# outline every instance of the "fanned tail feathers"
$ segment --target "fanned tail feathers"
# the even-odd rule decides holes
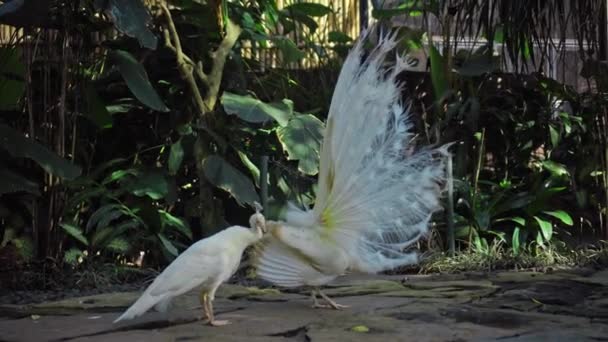
[[[332,226],[327,229],[334,234],[335,239],[351,256],[353,270],[373,273],[417,262],[417,255],[403,251],[427,233],[431,215],[439,209],[440,185],[445,178],[444,162],[448,147],[413,150],[410,111],[401,101],[401,84],[397,77],[408,64],[398,56],[392,68],[384,67],[387,55],[396,45],[395,35],[381,36],[376,47],[364,57],[363,45],[367,37],[366,33],[357,43],[345,61],[332,99],[326,136],[322,150],[320,180],[321,189],[313,211],[319,222]]]
[[[350,271],[374,273],[417,262],[417,255],[405,250],[426,234],[432,214],[440,209],[441,184],[446,180],[444,162],[448,147],[415,149],[409,108],[401,103],[401,84],[397,77],[408,65],[398,55],[396,61],[389,69],[385,66],[388,53],[396,46],[396,35],[381,36],[377,45],[370,53],[364,53],[363,46],[369,35],[364,33],[347,57],[341,71],[331,103],[321,153],[319,177],[319,188],[314,208],[309,212],[293,207],[289,208],[286,216],[288,224],[306,229],[320,229],[350,256]],[[292,255],[277,240],[267,245],[258,261],[262,277],[276,283],[290,285],[300,282],[294,269],[308,266]]]

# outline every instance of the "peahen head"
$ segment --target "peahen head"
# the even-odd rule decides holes
[[[261,214],[262,207],[259,203],[255,202],[254,204],[256,209],[256,213],[251,216],[249,220],[250,226],[253,232],[260,237],[267,232],[266,223],[265,217]]]

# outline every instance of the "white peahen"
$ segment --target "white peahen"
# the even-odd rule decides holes
[[[135,303],[130,306],[114,323],[124,320],[132,319],[141,315],[153,307],[162,312],[166,311],[172,299],[201,285],[200,300],[209,324],[216,326],[228,324],[228,321],[215,320],[212,303],[217,289],[237,271],[244,250],[249,246],[260,240],[266,230],[264,216],[258,212],[262,209],[258,206],[256,213],[250,217],[250,228],[239,226],[233,226],[225,229],[208,238],[198,241],[183,252],[156,278]]]
[[[312,286],[313,307],[344,308],[322,293],[319,287],[348,272],[375,273],[418,262],[418,254],[405,250],[427,233],[431,215],[440,208],[441,185],[445,178],[444,158],[447,153],[447,146],[436,148],[427,147],[414,152],[412,126],[409,110],[401,102],[401,84],[396,77],[407,65],[399,56],[392,67],[386,69],[387,55],[397,45],[395,35],[380,36],[378,43],[368,54],[363,51],[368,34],[363,34],[347,57],[340,73],[330,107],[321,151],[318,194],[312,210],[302,210],[293,205],[289,207],[284,221],[267,221],[268,234],[264,237],[254,253],[254,263],[259,277],[282,287]],[[316,301],[319,294],[329,305],[321,305]]]

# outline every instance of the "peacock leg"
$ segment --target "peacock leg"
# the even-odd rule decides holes
[[[317,299],[317,289],[315,288],[314,287],[311,291],[311,298],[313,302],[312,307],[313,308],[329,308],[329,306],[328,305],[320,304]]]
[[[329,304],[329,307],[338,310],[350,307],[347,305],[343,305],[339,304],[334,301],[320,290],[321,289],[317,289],[318,294]]]
[[[311,290],[311,296],[313,303],[312,307],[314,308],[318,308],[333,309],[339,310],[344,308],[348,308],[349,306],[339,304],[334,301],[325,294],[317,287],[316,287]],[[317,299],[317,295],[320,295],[327,303],[328,304],[323,304],[319,303]]]

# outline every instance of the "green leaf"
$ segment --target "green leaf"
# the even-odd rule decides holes
[[[290,39],[285,37],[278,37],[273,39],[274,43],[281,52],[282,56],[282,63],[287,64],[297,62],[306,56],[306,54],[298,48],[294,42]]]
[[[124,238],[120,237],[116,237],[110,241],[106,247],[107,249],[117,253],[125,253],[129,251],[131,246],[130,245],[128,241]]]
[[[543,235],[541,231],[538,231],[536,235],[536,243],[540,246],[544,246],[544,240]]]
[[[504,218],[498,219],[494,222],[501,222],[508,221],[513,222],[519,225],[520,226],[525,227],[526,221],[523,217],[507,217],[509,218]]]
[[[557,147],[559,143],[560,137],[559,133],[553,125],[549,125],[550,135],[551,144],[553,148],[556,148]]]
[[[113,21],[115,27],[121,32],[130,37],[136,38],[139,42],[141,46],[153,50],[157,48],[157,38],[147,26],[151,22],[151,18],[145,5],[141,0],[110,0],[105,3],[107,7],[103,9],[105,14]]]
[[[530,41],[527,39],[522,42],[522,44],[521,53],[524,60],[526,60],[530,58],[532,53]]]
[[[494,42],[498,43],[500,44],[504,42],[504,30],[502,25],[498,25],[495,29],[493,38]]]
[[[250,160],[246,154],[239,150],[237,150],[237,153],[239,157],[245,166],[250,172],[253,178],[256,185],[257,186],[259,186],[260,175],[260,171],[258,167]]]
[[[158,171],[151,171],[145,173],[134,180],[129,186],[129,191],[135,195],[140,197],[147,196],[154,200],[157,200],[163,198],[168,195],[169,191],[169,184],[165,175]]]
[[[170,175],[175,175],[179,170],[181,166],[183,160],[184,154],[184,150],[182,144],[182,140],[181,137],[178,141],[171,145],[169,157],[168,162],[168,169]]]
[[[79,249],[75,248],[72,248],[65,252],[63,259],[66,263],[73,265],[77,265],[79,263],[79,259],[84,256],[83,252]]]
[[[498,65],[494,61],[491,56],[484,54],[474,54],[464,61],[464,63],[459,67],[455,70],[461,75],[467,77],[475,77],[490,73],[498,69]]]
[[[122,170],[118,170],[114,171],[103,180],[101,184],[106,185],[115,181],[117,181],[129,175],[133,176],[137,176],[140,174],[138,170],[134,169],[120,169]]]
[[[534,216],[534,218],[538,223],[541,231],[545,240],[550,241],[553,233],[552,223],[548,221],[541,218],[537,216]]]
[[[110,241],[113,234],[114,227],[110,227],[106,226],[95,231],[92,236],[90,245],[92,250],[99,251],[105,249]]]
[[[87,187],[82,191],[70,197],[68,200],[65,208],[67,211],[78,210],[77,206],[78,207],[81,203],[89,201],[89,200],[103,195],[108,191],[103,187],[96,187],[90,186],[92,187]]]
[[[320,148],[323,137],[324,124],[314,116],[310,114],[301,114],[295,116],[289,121],[288,125],[277,130],[277,136],[288,156],[288,160],[299,160],[298,169],[305,174],[312,175],[318,173]]]
[[[318,27],[318,23],[315,20],[315,19],[308,15],[304,13],[295,11],[291,11],[293,12],[289,12],[289,17],[293,20],[299,22],[303,24],[309,28],[310,32],[315,32]]]
[[[286,11],[299,12],[310,16],[321,17],[333,12],[331,8],[318,3],[298,2],[300,3],[294,3],[284,8]]]
[[[565,176],[569,175],[569,173],[565,165],[549,160],[546,160],[542,161],[542,166],[552,174],[555,176]]]
[[[253,202],[260,201],[259,197],[255,190],[253,183],[244,175],[238,170],[228,163],[222,158],[216,155],[211,155],[204,160],[203,165],[203,170],[206,177],[209,181],[217,187],[226,191],[232,195],[240,205],[247,204],[253,205]]]
[[[273,118],[280,126],[286,126],[289,120],[293,115],[293,101],[285,99],[280,103],[265,103],[250,96],[245,96],[224,92],[221,98],[221,102],[226,113],[232,115],[236,115],[243,120],[252,123],[261,123]]]
[[[94,233],[90,244],[94,249],[101,250],[107,248],[112,248],[108,246],[115,240],[118,239],[123,239],[122,235],[130,229],[136,228],[141,226],[140,222],[134,219],[130,219],[119,224],[115,226],[108,226],[98,230]]]
[[[26,237],[22,237],[11,240],[11,243],[17,248],[19,255],[23,258],[25,262],[28,262],[34,258],[35,254],[34,244],[30,238]]]
[[[406,7],[401,8],[385,9],[373,9],[372,14],[373,18],[378,19],[388,19],[397,16],[408,14],[411,16],[419,16],[422,12],[418,8]]]
[[[5,111],[18,109],[19,101],[23,96],[25,89],[25,66],[23,63],[20,49],[12,47],[0,47],[0,110]]]
[[[361,333],[368,333],[370,330],[367,326],[363,325],[356,325],[358,326],[353,326],[350,330],[354,332]]]
[[[105,105],[102,101],[92,85],[88,84],[85,87],[85,93],[86,111],[85,116],[88,118],[100,128],[103,129],[112,127],[112,118]]]
[[[328,41],[331,42],[342,44],[352,42],[352,38],[350,37],[346,34],[342,32],[338,31],[332,31],[328,33]]]
[[[555,211],[543,211],[543,213],[558,219],[559,220],[563,223],[569,226],[573,226],[573,220],[571,216],[566,212],[562,210],[559,210]]]
[[[2,167],[0,170],[0,195],[8,193],[25,192],[33,194],[38,196],[40,193],[38,184],[25,178],[20,175]]]
[[[162,234],[157,234],[157,235],[161,242],[163,246],[172,256],[177,257],[178,255],[179,254],[177,249],[172,242],[168,239]]]
[[[74,225],[66,223],[61,223],[60,226],[67,234],[84,244],[86,246],[88,246],[88,241],[87,239],[80,228]]]
[[[432,40],[429,36],[430,55],[431,71],[431,78],[433,86],[436,101],[439,101],[443,96],[447,90],[447,83],[444,66],[444,61],[443,57],[437,49],[433,44]]]
[[[169,108],[165,105],[156,91],[153,87],[144,68],[129,52],[122,50],[114,50],[109,53],[111,57],[117,65],[119,70],[127,85],[136,98],[144,104],[152,109],[163,112],[168,112]]]
[[[518,255],[520,250],[520,229],[519,227],[515,227],[512,237],[512,245],[513,253],[516,255]]]
[[[82,170],[77,166],[62,158],[44,146],[34,141],[33,139],[27,138],[22,134],[9,126],[0,123],[0,147],[6,149],[14,158],[28,158],[33,160],[41,166],[46,171],[61,178],[70,180],[79,176]]]
[[[190,239],[192,239],[192,232],[189,226],[186,221],[185,221],[180,218],[176,217],[169,213],[163,210],[159,210],[159,212],[162,224],[165,227],[171,227],[175,228],[180,232]]]
[[[107,204],[100,207],[92,214],[87,222],[85,229],[86,232],[92,232],[95,228],[99,226],[100,221],[104,219],[108,215],[112,212],[116,211],[121,212],[122,208],[122,205],[113,203],[111,204]]]

